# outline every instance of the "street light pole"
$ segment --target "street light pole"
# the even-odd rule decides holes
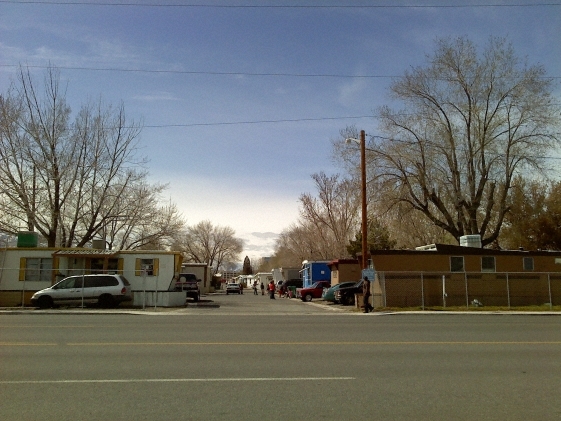
[[[365,154],[366,150],[365,145],[365,131],[361,129],[360,136],[360,143],[361,165],[361,181],[362,219],[362,269],[367,269],[367,251],[368,253],[367,238],[368,233],[367,226],[367,207],[366,184],[366,165]]]

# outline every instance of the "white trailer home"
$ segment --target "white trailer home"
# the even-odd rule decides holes
[[[257,280],[259,286],[262,282],[265,286],[272,280],[273,280],[273,276],[272,272],[259,272],[254,275],[254,279]]]
[[[273,279],[276,285],[280,281],[284,282],[290,279],[299,279],[301,278],[300,274],[301,268],[276,268],[272,270]]]
[[[182,257],[179,252],[137,250],[129,251],[97,249],[93,248],[63,248],[17,247],[0,249],[0,306],[21,306],[30,304],[30,299],[34,292],[48,287],[69,275],[97,273],[118,273],[124,275],[130,283],[133,291],[133,305],[139,305],[139,299],[145,304],[147,299],[155,304],[161,301],[161,305],[174,305],[181,301],[181,293],[171,292],[175,284],[174,279],[181,267]]]

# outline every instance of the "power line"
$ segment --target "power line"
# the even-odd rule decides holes
[[[329,117],[311,118],[288,119],[268,120],[242,121],[232,122],[197,123],[177,124],[146,125],[141,126],[144,128],[156,128],[179,127],[213,126],[234,125],[263,124],[281,123],[298,122],[321,121],[337,120],[354,119],[373,118],[376,116],[368,115],[364,115],[362,116]]]
[[[275,77],[302,77],[317,78],[321,77],[330,78],[393,78],[398,76],[386,75],[357,75],[341,74],[287,73],[277,72],[279,73],[257,73],[243,72],[221,71],[193,71],[171,70],[128,69],[120,68],[85,67],[54,66],[58,69],[67,70],[92,71],[123,72],[138,73],[171,74],[202,75],[233,76],[252,76]],[[34,68],[45,69],[51,66],[31,65],[25,65],[26,68]],[[0,67],[18,67],[21,65],[7,64],[0,64]]]
[[[70,5],[91,6],[139,7],[178,8],[196,8],[219,9],[397,9],[432,8],[447,9],[470,8],[487,8],[552,7],[561,6],[561,3],[528,3],[508,4],[492,3],[484,4],[437,4],[415,5],[408,4],[404,5],[347,5],[341,4],[337,5],[261,5],[229,5],[195,4],[160,3],[118,2],[111,3],[107,2],[79,1],[75,2],[67,1],[36,1],[0,0],[0,3],[43,5],[61,5],[66,6]]]
[[[404,76],[396,75],[362,75],[340,74],[305,73],[273,72],[268,73],[250,72],[216,71],[161,70],[114,68],[90,67],[60,66],[54,66],[58,69],[65,70],[90,71],[136,73],[161,74],[205,75],[212,76],[234,76],[257,77],[290,77],[313,78],[332,78],[375,79],[383,79],[400,78]],[[31,68],[46,69],[52,67],[45,65],[25,65],[24,68]],[[20,67],[20,65],[10,64],[0,64],[0,67]],[[561,76],[544,76],[545,79],[561,79]]]

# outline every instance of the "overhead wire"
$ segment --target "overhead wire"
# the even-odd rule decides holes
[[[533,3],[501,4],[493,3],[481,4],[427,5],[398,5],[394,4],[386,5],[346,5],[342,4],[328,5],[317,4],[313,5],[264,5],[198,4],[194,3],[184,4],[170,3],[106,2],[80,1],[75,2],[67,1],[42,1],[0,0],[0,3],[23,4],[108,6],[155,7],[215,8],[268,8],[317,9],[336,8],[340,9],[363,8],[369,9],[378,8],[470,8],[493,7],[550,7],[561,6],[561,3]],[[265,77],[291,77],[314,78],[353,78],[357,79],[394,78],[402,77],[395,75],[362,75],[307,73],[292,73],[276,72],[272,73],[217,71],[160,70],[92,67],[55,66],[59,69],[68,70],[142,73],[226,76]],[[146,125],[142,127],[149,128],[184,127],[276,123],[334,120],[372,118],[376,116],[359,116],[327,117],[248,121],[201,123]],[[47,68],[51,66],[25,65],[29,68]],[[0,64],[0,67],[18,67],[21,65],[5,64]],[[550,79],[560,79],[561,76],[545,76]]]
[[[360,5],[338,4],[329,5],[325,4],[297,5],[299,4],[258,4],[254,5],[248,4],[212,4],[190,3],[183,4],[179,3],[157,3],[123,2],[66,1],[46,0],[48,1],[29,0],[0,0],[0,3],[42,5],[85,6],[142,7],[174,8],[243,9],[383,9],[403,9],[434,8],[447,9],[470,8],[494,8],[535,7],[552,7],[561,6],[560,2],[526,3],[516,3],[512,4],[496,3],[452,4],[365,4]]]

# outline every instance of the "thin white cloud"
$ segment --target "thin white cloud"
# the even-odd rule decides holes
[[[171,93],[167,92],[156,92],[154,93],[150,93],[135,95],[132,98],[136,100],[149,102],[156,101],[180,101],[181,99]]]
[[[346,107],[351,107],[356,105],[357,101],[360,101],[362,97],[362,93],[366,90],[365,89],[367,82],[362,78],[355,78],[349,82],[342,84],[339,88],[339,103]]]

